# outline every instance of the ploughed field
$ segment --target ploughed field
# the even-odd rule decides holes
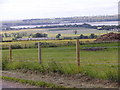
[[[51,47],[43,47],[42,50],[42,64],[39,64],[38,57],[38,49],[36,48],[31,48],[17,49],[13,49],[12,52],[12,62],[9,63],[5,60],[9,60],[9,51],[10,50],[6,49],[2,51],[3,65],[4,63],[3,68],[5,70],[16,70],[20,69],[36,71],[41,72],[45,72],[49,73],[50,72],[64,74],[80,74],[78,73],[84,74],[91,77],[96,78],[105,79],[109,80],[118,81],[118,43],[102,43],[94,44],[96,43],[92,43],[90,44],[86,44],[80,45],[80,64],[79,68],[77,65],[76,54],[76,46],[74,45],[65,46]]]

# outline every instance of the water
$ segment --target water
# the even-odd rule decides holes
[[[84,23],[65,23],[63,24],[55,24],[49,25],[51,24],[45,25],[28,25],[14,26],[10,27],[13,28],[17,28],[15,29],[22,28],[32,28],[44,26],[50,26],[63,25],[72,25],[77,24],[78,25],[82,25]],[[93,26],[106,25],[118,25],[118,21],[111,21],[107,22],[92,22],[88,23],[90,22],[87,23]]]
[[[92,25],[92,26],[105,25],[118,25],[118,21],[110,21],[108,22],[95,22],[89,23],[87,23]]]

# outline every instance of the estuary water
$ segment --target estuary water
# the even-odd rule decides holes
[[[55,24],[41,25],[28,25],[14,26],[10,27],[13,28],[17,28],[15,29],[24,28],[32,28],[44,26],[50,26],[63,25],[72,25],[77,24],[78,25],[82,25],[84,23],[62,23],[60,24]],[[107,22],[87,22],[85,23],[89,24],[93,26],[106,25],[118,25],[118,21],[111,21]]]

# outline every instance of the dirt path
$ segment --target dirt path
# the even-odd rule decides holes
[[[14,83],[16,82],[5,81],[7,80],[2,80],[2,85],[0,85],[2,88],[38,88],[38,87],[25,84],[17,83],[18,82]]]
[[[72,87],[79,88],[105,88],[118,87],[116,82],[112,82],[107,80],[102,80],[89,78],[85,76],[82,75],[70,76],[69,77],[67,76],[55,74],[44,74],[46,75],[42,74],[37,74],[30,72],[25,73],[12,71],[11,72],[5,71],[2,72],[3,76],[7,76],[12,77],[20,78],[29,80],[42,81],[55,84],[57,85],[61,85],[67,87],[74,88]]]

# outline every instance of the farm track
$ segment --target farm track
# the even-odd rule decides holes
[[[0,85],[0,87],[4,89],[5,88],[39,88],[37,86],[27,85],[29,84],[24,84],[16,82],[6,81],[7,80],[2,80],[2,85]]]
[[[15,71],[2,71],[2,75],[5,76],[18,78],[30,80],[37,81],[43,81],[48,83],[52,83],[58,85],[60,85],[71,88],[75,87],[76,88],[111,88],[118,87],[118,86],[117,82],[113,82],[108,80],[103,80],[95,79],[82,75],[78,74],[80,75],[76,75],[72,76],[74,75],[69,76],[65,75],[67,76],[64,75],[54,74],[53,73],[49,74],[44,74],[38,73],[36,74],[35,72],[27,71],[23,73],[24,72],[17,71],[19,72]]]

